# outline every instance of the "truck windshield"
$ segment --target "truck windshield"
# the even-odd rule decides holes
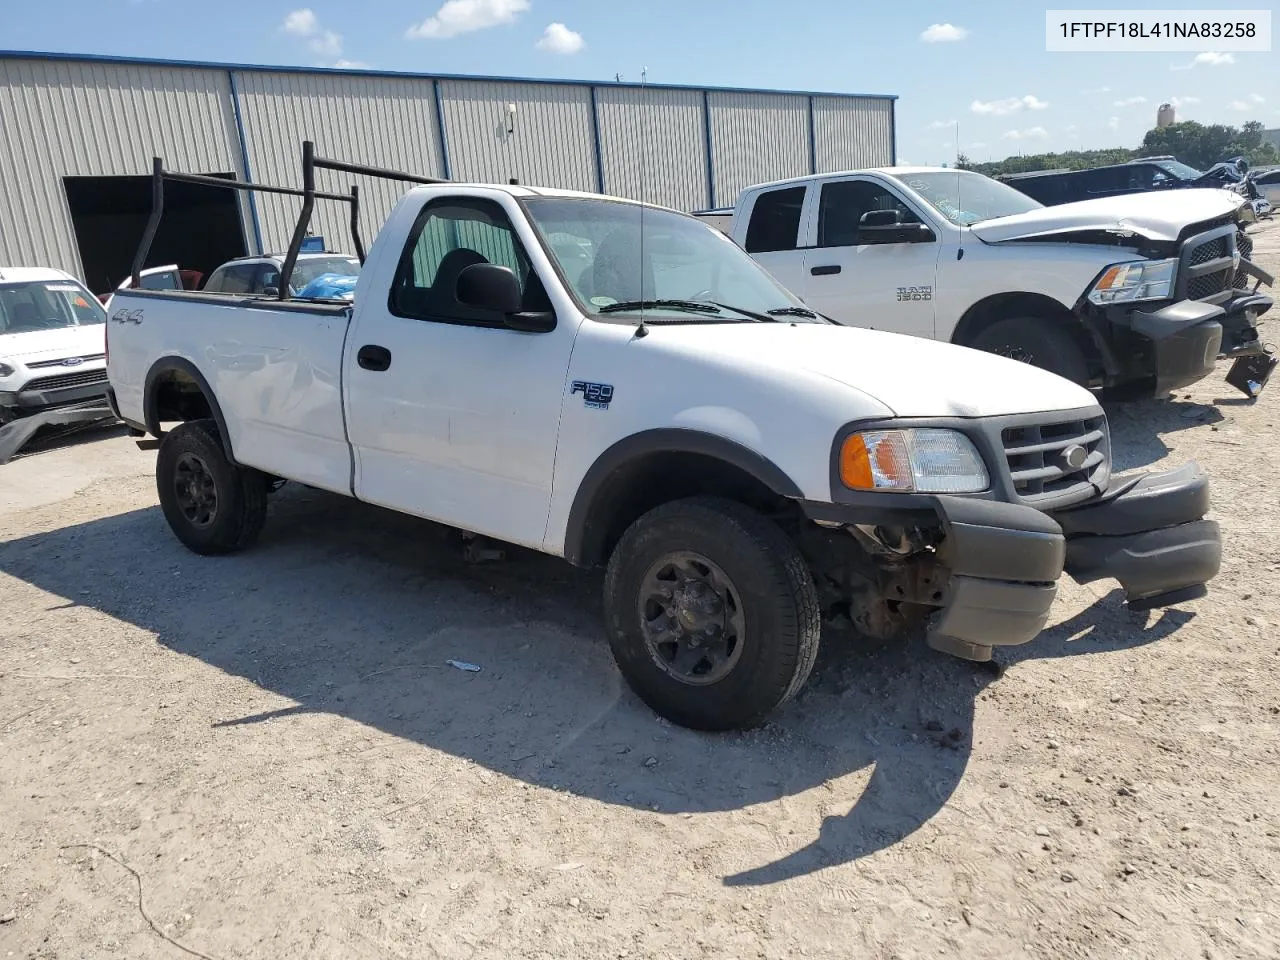
[[[106,323],[106,313],[103,307],[85,288],[72,281],[41,281],[0,284],[0,335]]]
[[[825,322],[807,309],[726,236],[689,215],[620,201],[589,198],[530,198],[522,202],[577,302],[589,315],[604,320],[632,318],[642,309],[647,319],[656,314],[665,322],[735,322],[748,318],[785,320],[789,322]],[[705,303],[710,309],[696,309]]]
[[[1019,214],[1042,208],[1043,204],[1005,184],[971,171],[947,170],[894,175],[895,179],[918,194],[921,198],[952,223],[963,226],[997,218]]]
[[[1160,168],[1167,172],[1175,178],[1183,180],[1192,180],[1197,179],[1203,175],[1201,171],[1184,163],[1175,160],[1173,161],[1163,161],[1157,164]]]

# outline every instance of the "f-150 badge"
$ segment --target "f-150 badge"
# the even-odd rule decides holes
[[[584,405],[589,408],[602,409],[607,409],[613,398],[614,389],[613,385],[583,381],[574,381],[571,385],[571,396],[581,393],[584,399]]]

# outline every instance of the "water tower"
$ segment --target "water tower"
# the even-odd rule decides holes
[[[1157,118],[1157,128],[1162,129],[1176,123],[1175,107],[1170,103],[1163,103],[1158,107]]]

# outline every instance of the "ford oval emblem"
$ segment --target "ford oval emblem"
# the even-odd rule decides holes
[[[1073,444],[1063,450],[1061,455],[1064,463],[1070,469],[1077,470],[1083,467],[1088,456],[1088,452],[1084,446],[1077,444]]]
[[[62,360],[61,366],[72,367],[77,366],[83,363],[83,358],[77,357],[73,357]]]

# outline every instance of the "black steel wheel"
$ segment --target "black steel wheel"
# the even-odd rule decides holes
[[[268,478],[259,471],[234,465],[224,452],[216,426],[211,419],[182,423],[164,436],[157,455],[156,468],[157,492],[164,515],[175,535],[188,547],[197,553],[209,555],[233,552],[249,546],[262,531],[267,509]]]
[[[792,540],[773,521],[736,502],[706,496],[667,503],[644,514],[627,530],[611,555],[605,583],[604,598],[611,648],[624,679],[645,703],[668,720],[693,729],[722,730],[755,727],[800,691],[816,660],[820,631],[818,600],[810,571]]]
[[[213,476],[206,462],[195,453],[185,452],[178,457],[174,471],[175,500],[178,507],[189,524],[197,528],[208,527],[217,517],[217,491]]]
[[[739,593],[724,571],[714,562],[698,553],[678,551],[654,561],[645,577],[638,600],[640,620],[649,652],[659,666],[675,679],[695,686],[715,683],[727,676],[740,659],[745,635],[745,618]]]

